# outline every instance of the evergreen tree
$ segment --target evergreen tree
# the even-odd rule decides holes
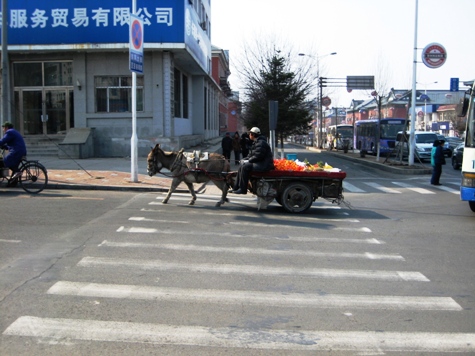
[[[300,79],[298,75],[291,71],[289,61],[276,52],[274,54],[264,59],[262,67],[247,74],[252,73],[246,77],[247,81],[246,86],[246,95],[247,99],[244,103],[243,117],[245,125],[249,128],[257,125],[264,133],[269,132],[269,101],[278,101],[278,118],[277,122],[276,135],[282,142],[285,137],[292,135],[307,135],[311,128],[313,104],[306,101],[311,85]]]

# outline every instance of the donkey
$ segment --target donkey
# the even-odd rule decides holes
[[[229,179],[227,176],[231,166],[224,156],[217,153],[209,153],[209,160],[203,160],[199,162],[197,167],[193,168],[188,165],[182,149],[178,152],[173,151],[169,152],[163,151],[158,143],[147,156],[148,170],[149,177],[159,173],[162,168],[166,168],[170,171],[173,178],[172,183],[166,196],[162,203],[166,204],[172,194],[182,181],[186,184],[192,196],[189,205],[194,205],[197,198],[194,190],[193,183],[203,183],[211,181],[222,191],[221,200],[215,205],[219,207],[227,201],[227,195],[229,187],[228,183]]]

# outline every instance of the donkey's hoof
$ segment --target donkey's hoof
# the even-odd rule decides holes
[[[168,200],[164,200],[163,199],[162,204],[167,204]]]
[[[188,205],[194,205],[195,203],[195,201],[193,200],[189,202]]]

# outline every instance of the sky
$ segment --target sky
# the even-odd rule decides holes
[[[303,59],[297,53],[306,53],[314,59],[319,56],[321,75],[331,78],[345,78],[349,76],[375,76],[375,82],[387,89],[412,89],[416,11],[416,0],[237,0],[211,0],[211,41],[213,45],[229,51],[231,75],[229,79],[232,90],[242,91],[242,83],[237,75],[236,64],[245,47],[253,44],[258,40],[270,41],[276,39],[289,45],[296,54],[295,58],[296,64]],[[462,81],[475,79],[475,27],[472,22],[475,15],[475,0],[418,0],[416,76],[417,90],[450,90],[450,78],[459,78],[463,90]],[[429,43],[439,43],[447,50],[447,62],[437,69],[429,68],[422,63],[422,51]],[[349,107],[352,99],[370,98],[370,92],[359,90],[348,93],[345,88],[333,88],[329,95],[333,106]],[[329,56],[333,51],[338,54]]]

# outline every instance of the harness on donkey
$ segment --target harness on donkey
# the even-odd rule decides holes
[[[172,183],[167,195],[161,203],[167,203],[171,195],[182,181],[186,184],[192,196],[192,200],[188,204],[193,205],[196,200],[196,195],[193,187],[193,183],[205,183],[211,181],[222,191],[221,200],[215,205],[220,206],[227,200],[226,196],[229,188],[228,184],[230,167],[224,156],[214,153],[203,153],[200,151],[189,152],[185,153],[183,148],[177,152],[166,152],[161,149],[158,143],[148,155],[148,171],[150,176],[160,172],[162,166],[170,170],[170,176],[173,178]]]

